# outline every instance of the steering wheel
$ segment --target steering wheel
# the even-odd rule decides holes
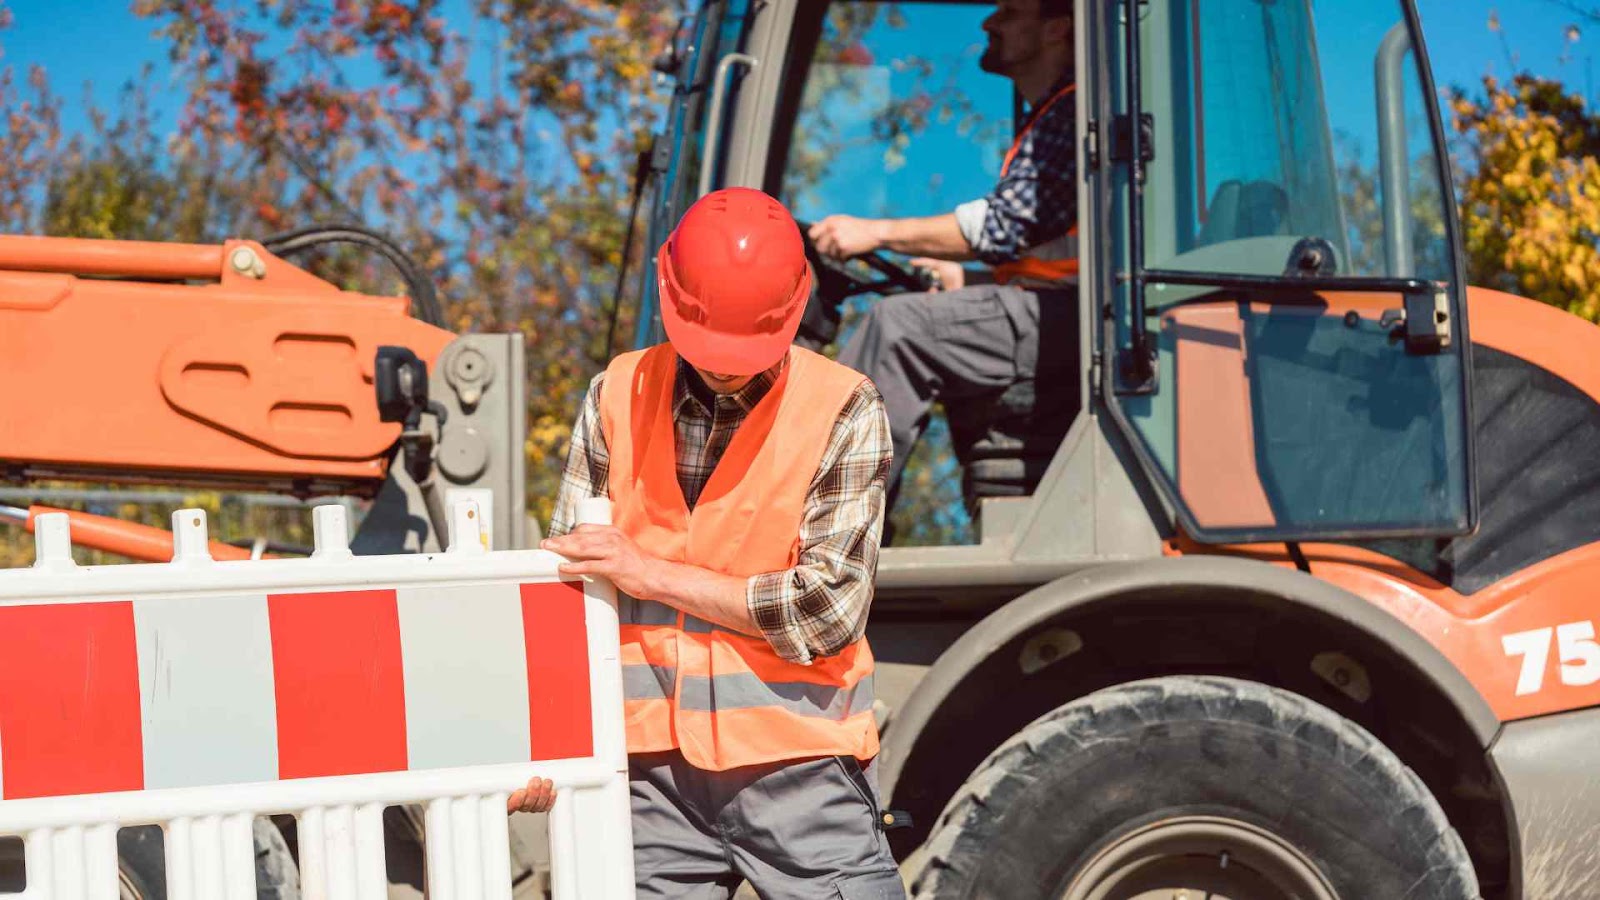
[[[800,221],[799,226],[807,258],[815,273],[815,281],[795,341],[812,350],[821,351],[836,340],[840,328],[845,300],[864,293],[892,294],[930,291],[935,283],[931,273],[898,263],[875,251],[856,258],[883,278],[869,279],[845,264],[822,255],[808,235],[812,223]]]
[[[867,279],[843,263],[821,254],[809,236],[811,222],[797,221],[805,246],[806,255],[818,275],[819,287],[827,300],[837,303],[854,296],[865,293],[891,294],[906,292],[925,292],[933,289],[936,281],[931,273],[894,261],[880,252],[874,251],[854,258],[884,277],[878,280]]]

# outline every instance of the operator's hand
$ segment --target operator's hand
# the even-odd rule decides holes
[[[550,811],[555,801],[555,789],[551,780],[536,776],[530,779],[525,788],[519,788],[510,795],[507,802],[507,815],[518,812],[539,813]]]
[[[635,597],[648,597],[652,595],[651,585],[658,560],[642,551],[630,538],[614,526],[590,525],[586,524],[563,536],[546,539],[540,543],[541,548],[560,554],[573,561],[558,566],[559,572],[566,575],[596,575],[609,579],[620,591]]]
[[[909,264],[915,268],[930,271],[938,278],[938,284],[932,289],[936,291],[948,291],[959,290],[965,286],[965,268],[959,263],[951,261],[932,258],[920,257],[909,260]]]
[[[822,255],[835,259],[844,260],[877,250],[883,245],[881,234],[882,224],[880,220],[866,219],[843,215],[831,215],[812,225],[808,235]]]

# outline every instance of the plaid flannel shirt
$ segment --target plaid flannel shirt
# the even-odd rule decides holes
[[[1018,260],[1030,250],[1065,235],[1077,222],[1076,93],[1069,94],[1048,107],[1022,138],[1009,168],[987,196],[959,205],[955,211],[959,227],[977,259],[994,266]],[[1075,81],[1075,74],[1069,70],[1046,96],[1053,96]]]
[[[753,618],[776,653],[785,660],[809,665],[812,657],[837,654],[863,635],[872,597],[885,504],[885,488],[893,450],[883,399],[870,381],[863,381],[838,415],[818,469],[810,485],[801,527],[799,560],[792,569],[751,576],[746,584],[746,601]],[[673,397],[677,479],[691,510],[739,425],[773,385],[785,362],[759,375],[737,392],[717,396],[680,359]],[[577,419],[550,528],[552,537],[571,530],[577,504],[581,498],[609,495],[609,456],[601,426],[599,404],[604,372],[593,378]]]

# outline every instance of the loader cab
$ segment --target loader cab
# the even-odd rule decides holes
[[[989,448],[962,460],[977,546],[885,555],[886,577],[933,563],[1011,566],[1023,558],[1066,568],[1086,560],[1159,554],[1162,540],[1181,535],[1213,543],[1461,534],[1474,525],[1466,383],[1464,280],[1438,107],[1413,7],[1402,0],[1081,0],[1077,13],[1081,270],[1080,345],[1054,348],[1072,369],[976,413]],[[648,246],[658,246],[684,208],[705,190],[740,183],[780,196],[802,221],[834,212],[876,216],[936,215],[991,188],[1022,111],[1008,81],[977,70],[988,3],[858,0],[707,0],[685,25]],[[639,344],[660,340],[651,269],[646,268]]]

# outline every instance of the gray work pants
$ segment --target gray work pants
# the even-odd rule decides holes
[[[890,480],[890,498],[894,496],[903,469],[912,449],[926,427],[932,403],[942,398],[952,401],[999,393],[1017,382],[1033,380],[1041,369],[1040,346],[1047,348],[1048,368],[1076,366],[1079,333],[1074,288],[1035,291],[1011,286],[981,285],[953,291],[889,296],[873,304],[837,358],[839,362],[868,376],[883,396],[895,448]]]
[[[882,829],[873,764],[863,767],[852,757],[829,757],[746,767],[720,772],[696,769],[675,751],[630,755],[630,781],[636,881],[638,900],[677,898],[688,900],[727,900],[745,879],[764,900],[905,900],[905,890]]]

